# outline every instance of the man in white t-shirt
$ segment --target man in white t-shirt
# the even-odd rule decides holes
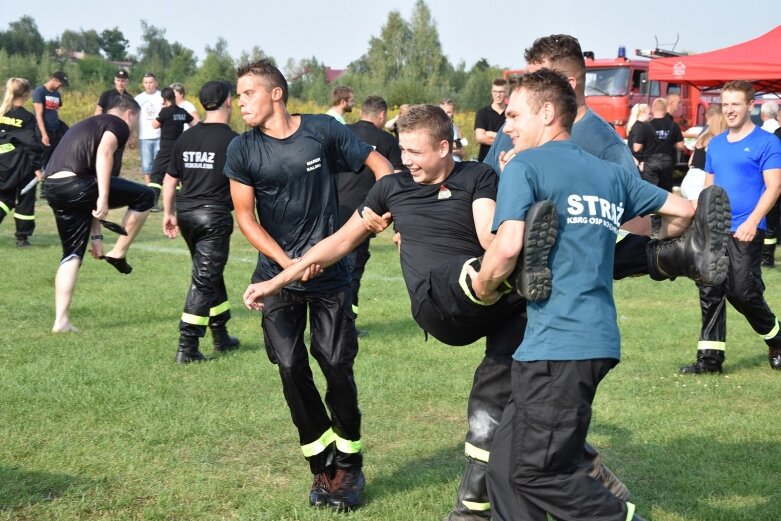
[[[162,98],[158,89],[158,82],[156,77],[151,71],[144,74],[142,83],[144,91],[137,95],[135,99],[140,106],[138,138],[141,162],[141,172],[144,177],[146,184],[153,188],[162,189],[161,185],[150,184],[150,176],[152,172],[155,158],[159,149],[160,135],[160,129],[152,127],[152,122],[156,119],[162,107]]]

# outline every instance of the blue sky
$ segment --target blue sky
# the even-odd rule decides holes
[[[44,38],[52,39],[66,29],[104,29],[118,26],[130,41],[130,51],[134,54],[141,41],[140,19],[165,30],[169,41],[178,41],[203,58],[205,45],[213,46],[220,35],[228,42],[230,54],[236,59],[242,51],[258,46],[284,66],[290,57],[296,60],[313,56],[332,68],[343,68],[366,51],[370,37],[378,35],[391,10],[398,10],[406,20],[410,17],[415,0],[378,1],[348,0],[329,2],[321,0],[218,2],[211,0],[190,0],[183,2],[132,0],[115,4],[92,0],[63,0],[56,3],[3,2],[1,28],[24,15],[33,15]],[[500,67],[518,68],[523,65],[522,52],[536,37],[554,33],[568,33],[578,37],[584,50],[593,50],[598,57],[614,57],[619,45],[624,45],[630,55],[635,48],[647,49],[655,46],[655,36],[661,44],[672,44],[678,39],[677,50],[703,52],[735,44],[761,35],[781,23],[781,16],[763,8],[739,9],[734,0],[713,0],[703,3],[692,0],[670,3],[617,0],[548,0],[541,2],[482,0],[426,0],[438,28],[444,52],[455,65],[464,60],[468,68],[482,57]]]

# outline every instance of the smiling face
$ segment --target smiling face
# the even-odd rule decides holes
[[[754,102],[753,100],[747,102],[745,93],[741,91],[731,90],[724,90],[721,95],[722,103],[722,112],[725,117],[728,128],[732,130],[739,130],[750,121],[750,115]]]
[[[423,184],[435,184],[444,180],[450,172],[448,167],[452,161],[449,143],[446,139],[436,144],[428,131],[420,129],[400,132],[399,137],[399,144],[402,156],[402,162],[409,171],[416,183]]]
[[[274,113],[273,104],[273,91],[282,89],[276,89],[268,90],[263,79],[253,74],[247,74],[238,79],[237,85],[237,93],[239,97],[238,104],[240,108],[242,117],[246,124],[254,128],[262,127]]]
[[[509,103],[505,111],[506,119],[504,132],[511,136],[515,153],[538,146],[541,142],[545,126],[543,110],[539,110],[535,113],[531,105],[527,90],[523,88],[512,92]]]

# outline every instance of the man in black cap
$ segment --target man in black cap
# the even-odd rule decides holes
[[[231,317],[223,273],[229,255],[230,237],[233,229],[232,208],[229,180],[223,174],[228,145],[237,135],[229,126],[232,107],[229,83],[212,80],[203,85],[198,96],[206,112],[205,120],[182,135],[174,144],[169,165],[163,183],[163,231],[171,240],[181,233],[189,249],[192,260],[192,279],[179,325],[180,335],[178,350],[175,359],[178,364],[209,360],[198,350],[199,339],[204,336],[208,325],[216,352],[225,352],[238,348],[240,340],[227,334],[226,323]],[[176,186],[180,181],[181,189],[176,197]]]
[[[127,93],[127,86],[129,82],[129,76],[126,70],[120,69],[115,73],[114,80],[114,88],[104,91],[99,98],[95,110],[94,115],[99,115],[107,111],[109,106],[111,105],[115,97]]]
[[[45,169],[51,155],[68,127],[59,118],[58,111],[62,105],[62,97],[59,91],[63,86],[68,87],[69,83],[66,73],[60,71],[55,71],[48,81],[33,91],[32,98],[36,119],[41,136],[41,140],[45,148],[42,157],[42,164]]]
[[[104,91],[100,97],[95,108],[94,115],[100,115],[107,111],[114,101],[116,97],[125,94],[131,95],[127,91],[127,87],[129,80],[129,76],[126,70],[120,69],[115,73],[114,82],[114,88]],[[117,178],[120,174],[124,146],[117,150],[111,176]]]

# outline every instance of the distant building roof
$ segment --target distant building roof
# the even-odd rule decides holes
[[[333,69],[325,65],[324,70],[327,83],[331,83],[337,79],[341,76],[346,73],[347,69]]]

